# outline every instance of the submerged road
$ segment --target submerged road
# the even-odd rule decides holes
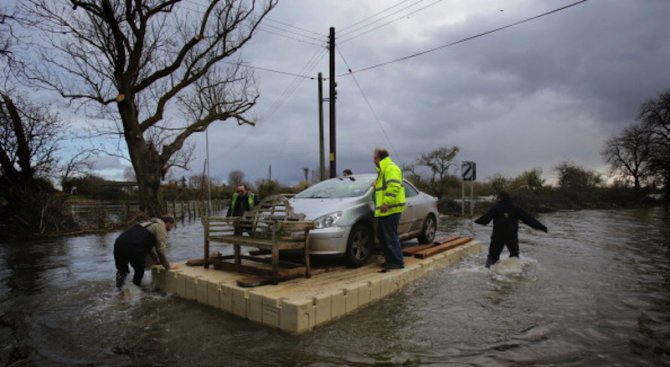
[[[424,277],[395,294],[356,313],[299,336],[292,336],[177,297],[146,289],[131,287],[121,293],[114,288],[113,242],[118,233],[75,237],[31,243],[0,245],[0,366],[70,366],[185,365],[265,366],[464,365],[494,366],[499,365],[604,366],[670,365],[670,217],[661,210],[633,210],[560,212],[541,215],[539,219],[549,227],[548,235],[525,228],[520,231],[521,261],[505,261],[493,271],[483,268],[486,251]],[[170,258],[180,260],[201,256],[202,231],[199,222],[181,224],[170,235]],[[491,229],[460,219],[443,219],[438,236],[467,235],[487,244]]]

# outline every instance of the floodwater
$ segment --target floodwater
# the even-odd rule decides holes
[[[670,216],[659,209],[635,210],[558,212],[538,216],[550,228],[547,234],[523,227],[520,233],[521,261],[504,260],[492,270],[483,269],[486,251],[434,272],[390,296],[355,313],[295,337],[186,300],[150,289],[150,274],[145,275],[145,289],[129,286],[125,292],[115,290],[112,245],[118,232],[28,243],[0,245],[0,366],[343,366],[392,365],[413,366],[653,366],[670,365]],[[198,222],[181,224],[170,235],[170,259],[182,260],[201,256],[202,229]],[[441,236],[457,234],[474,236],[487,246],[491,228],[472,224],[470,220],[444,218],[440,224]]]

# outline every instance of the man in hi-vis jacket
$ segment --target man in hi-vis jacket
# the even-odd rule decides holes
[[[404,260],[400,242],[397,231],[401,215],[404,210],[406,205],[405,198],[405,194],[401,169],[390,159],[388,152],[384,149],[378,148],[374,150],[373,158],[378,174],[374,187],[375,199],[375,210],[374,214],[378,223],[378,234],[380,243],[385,257],[385,261],[381,272],[386,272],[395,269],[400,269],[404,268]]]

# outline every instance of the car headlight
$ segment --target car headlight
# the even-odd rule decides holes
[[[339,212],[334,212],[320,217],[315,219],[314,222],[316,230],[317,229],[326,228],[334,225],[342,216],[342,211],[337,211]]]

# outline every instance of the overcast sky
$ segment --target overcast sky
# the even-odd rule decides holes
[[[555,180],[554,167],[565,161],[605,173],[609,171],[600,154],[606,140],[634,122],[641,103],[670,88],[670,0],[590,0],[564,10],[516,26],[418,56],[363,71],[356,71],[426,51],[569,5],[576,1],[488,0],[366,0],[283,0],[269,15],[262,28],[242,51],[242,59],[251,66],[315,77],[319,71],[328,76],[327,36],[329,27],[335,27],[339,52],[336,58],[337,79],[337,171],[373,172],[372,149],[385,146],[399,165],[413,162],[419,155],[441,147],[460,147],[456,161],[476,161],[478,179],[485,180],[498,173],[511,178],[530,169],[541,168],[545,179]],[[302,167],[319,168],[317,81],[255,69],[255,77],[261,98],[253,113],[258,122],[255,127],[239,126],[234,122],[217,123],[209,128],[209,151],[212,177],[224,181],[231,170],[242,170],[249,183],[267,177],[271,164],[272,178],[290,186],[303,178]],[[202,173],[206,137],[196,136],[196,159],[191,172],[177,173],[178,177]],[[328,152],[328,103],[324,103],[326,157]],[[120,161],[107,159],[106,173],[113,178],[121,171],[108,170]],[[187,0],[187,6],[197,9],[204,0]],[[324,82],[324,93],[327,98],[328,84]],[[349,67],[355,74],[347,75]]]

